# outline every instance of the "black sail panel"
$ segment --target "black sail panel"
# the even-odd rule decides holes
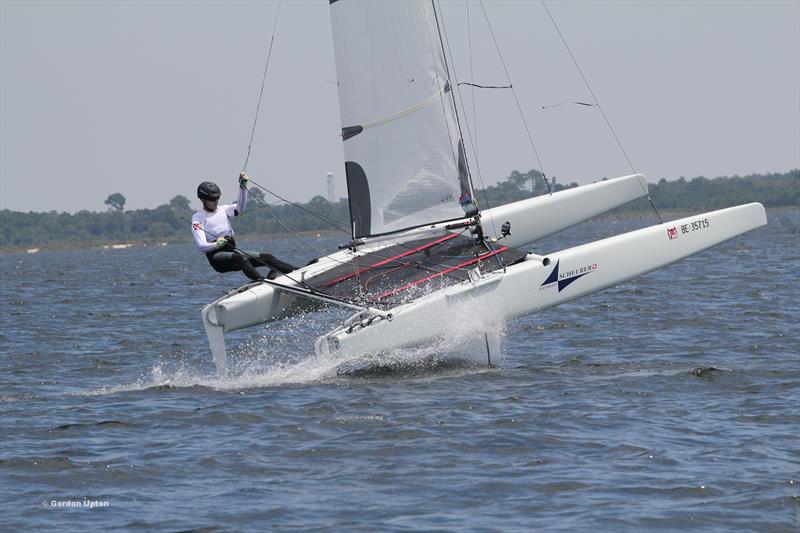
[[[358,163],[348,160],[345,164],[345,168],[348,191],[350,213],[353,226],[352,230],[354,238],[359,238],[370,234],[371,218],[371,205],[369,191],[369,184],[365,173],[363,169]]]

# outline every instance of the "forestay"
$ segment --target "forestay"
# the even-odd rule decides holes
[[[474,214],[473,194],[456,115],[456,111],[433,3],[425,0],[396,2],[345,0],[331,0],[331,9],[347,180],[353,237],[362,237],[393,232],[430,223],[463,218],[466,212]]]

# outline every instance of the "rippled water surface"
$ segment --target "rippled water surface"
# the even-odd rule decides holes
[[[198,312],[204,304],[245,280],[239,273],[217,275],[187,239],[187,245],[0,255],[0,369],[2,530],[240,530],[276,529],[395,530],[610,530],[797,531],[800,495],[799,217],[797,211],[770,212],[770,225],[684,261],[593,296],[506,324],[503,367],[487,370],[443,358],[446,346],[390,354],[390,364],[346,366],[313,357],[312,340],[347,316],[332,310],[227,336],[236,367],[233,378],[217,379]],[[652,223],[644,220],[604,220],[588,223],[538,244],[538,251],[550,252]],[[315,253],[291,240],[249,242],[300,263]],[[323,237],[314,243],[332,251],[341,239]]]

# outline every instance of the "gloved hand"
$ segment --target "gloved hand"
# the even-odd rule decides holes
[[[246,173],[242,172],[239,177],[239,184],[240,188],[245,189],[247,188],[247,183],[248,185],[249,178]]]
[[[229,250],[231,247],[230,242],[228,236],[224,236],[226,237],[219,237],[215,242],[215,246],[217,250]]]

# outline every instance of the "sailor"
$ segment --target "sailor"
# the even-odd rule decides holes
[[[212,267],[218,272],[242,271],[248,278],[257,281],[265,278],[255,268],[259,266],[267,266],[271,268],[266,278],[273,279],[276,275],[276,270],[286,274],[296,269],[295,266],[280,260],[268,253],[242,251],[237,248],[230,219],[243,213],[247,202],[247,189],[248,177],[243,171],[239,177],[239,195],[236,204],[218,205],[221,194],[220,188],[213,182],[205,181],[199,184],[196,194],[202,203],[202,208],[192,216],[192,228],[194,240],[201,252],[205,253]]]

